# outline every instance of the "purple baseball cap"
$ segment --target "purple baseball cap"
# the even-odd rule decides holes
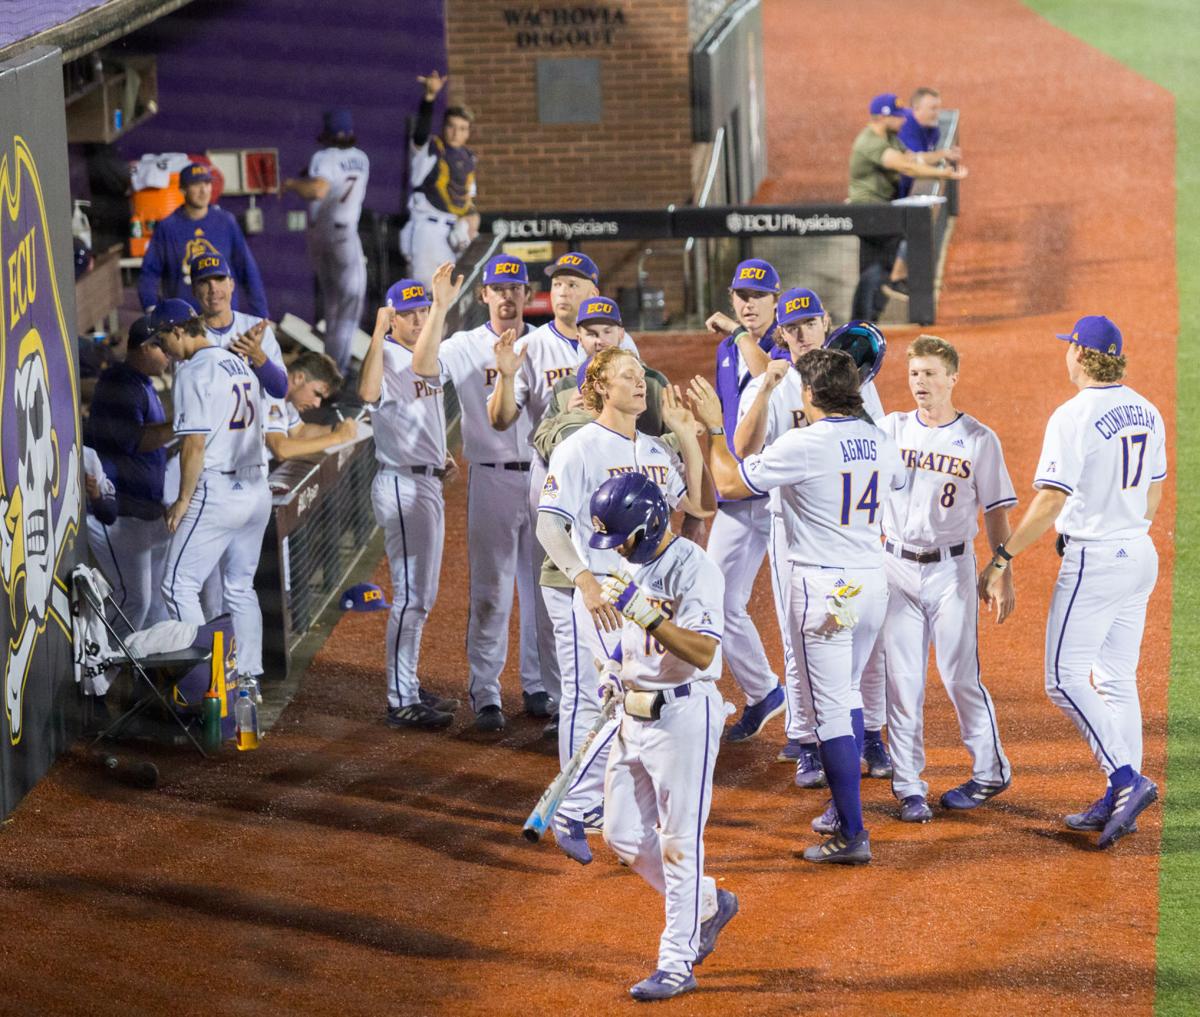
[[[902,116],[904,111],[897,98],[895,93],[882,93],[874,97],[870,103],[869,110],[871,115],[896,116]]]
[[[143,315],[130,326],[127,336],[127,350],[132,351],[137,349],[149,342],[158,341],[149,315]]]
[[[424,285],[415,279],[401,279],[390,287],[386,295],[386,303],[388,307],[401,311],[430,307],[432,302]]]
[[[777,323],[783,325],[811,318],[824,317],[825,311],[817,294],[809,289],[801,288],[793,288],[786,291],[780,296],[777,306]]]
[[[1091,315],[1078,319],[1070,334],[1056,334],[1057,338],[1109,355],[1120,356],[1123,348],[1122,334],[1116,325],[1104,315]]]
[[[576,324],[580,325],[589,321],[603,321],[620,326],[624,325],[616,302],[606,297],[600,296],[587,299],[581,306],[577,316]]]
[[[184,323],[197,316],[197,312],[187,301],[176,298],[171,298],[162,301],[156,305],[150,315],[150,327],[154,333]]]
[[[779,292],[781,285],[780,278],[775,268],[765,260],[751,259],[739,263],[735,270],[729,289],[734,290],[742,289],[774,294]]]
[[[201,163],[191,163],[180,172],[179,183],[181,189],[197,182],[211,182],[213,178],[210,167]]]
[[[219,252],[207,252],[193,257],[188,264],[190,278],[193,284],[203,279],[211,277],[231,277],[231,272],[225,259]]]
[[[523,260],[509,255],[497,255],[489,260],[485,266],[482,279],[482,285],[529,284],[527,266]]]
[[[331,136],[341,135],[349,135],[354,133],[353,120],[351,111],[343,108],[327,110],[323,115],[323,121],[324,133]]]
[[[382,589],[376,585],[363,583],[351,587],[344,591],[339,599],[339,603],[342,609],[364,612],[387,610],[390,606]]]
[[[545,275],[551,277],[562,272],[578,275],[591,281],[598,286],[599,282],[599,269],[591,258],[580,252],[568,252],[560,257],[553,263],[545,269]]]

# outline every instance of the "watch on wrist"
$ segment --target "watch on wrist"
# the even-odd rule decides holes
[[[997,557],[1002,559],[1006,562],[1010,562],[1014,556],[1008,552],[1003,543],[999,543],[994,550],[994,552]]]

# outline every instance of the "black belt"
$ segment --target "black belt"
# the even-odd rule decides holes
[[[446,474],[446,469],[428,466],[409,466],[408,469],[412,474],[420,476],[432,476],[438,478],[444,478]]]
[[[513,461],[502,463],[480,463],[475,465],[495,469],[501,469],[509,471],[529,472],[531,467],[530,461]]]
[[[916,552],[903,548],[899,548],[890,541],[885,541],[885,547],[886,551],[900,558],[922,564],[927,564],[943,560],[942,552],[938,551]],[[962,555],[966,548],[965,542],[948,547],[949,557],[957,557]]]

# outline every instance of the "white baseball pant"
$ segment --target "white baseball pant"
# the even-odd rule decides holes
[[[851,711],[862,707],[858,680],[883,622],[887,601],[886,579],[882,568],[840,569],[792,565],[789,613],[790,631],[800,677],[800,687],[805,709],[811,710],[816,722],[815,732],[820,742],[853,735]],[[862,587],[853,602],[859,618],[852,629],[837,629],[827,635],[820,631],[828,615],[825,598],[839,580]]]
[[[539,660],[545,689],[558,704],[562,697],[561,677],[558,650],[562,637],[558,618],[553,615],[551,602],[554,598],[547,595],[547,591],[555,588],[542,587],[542,596],[536,599],[534,619],[536,625]],[[531,515],[534,522],[530,549],[533,571],[539,582],[546,553],[536,537],[537,508],[548,468],[535,453],[531,463],[528,493]],[[562,592],[566,594],[566,608],[558,613],[569,616],[571,588],[564,588]]]
[[[890,592],[881,642],[886,646],[889,747],[894,769],[892,784],[896,798],[928,794],[928,784],[920,777],[926,762],[923,727],[923,713],[930,646],[933,642],[938,672],[958,719],[960,736],[972,759],[972,779],[984,784],[999,785],[1008,782],[1012,770],[1002,748],[993,701],[982,682],[978,654],[978,606],[976,558],[970,552],[952,558],[943,549],[943,559],[923,565],[888,554],[884,563]]]
[[[785,689],[785,732],[788,739],[807,743],[816,742],[815,723],[800,687],[800,677],[792,647],[788,617],[791,566],[788,560],[788,549],[783,521],[777,514],[771,512],[768,554],[774,603],[784,651]]]
[[[409,218],[400,235],[400,251],[409,261],[411,277],[422,283],[428,288],[431,284],[434,271],[441,263],[457,261],[457,255],[451,243],[451,238],[457,219],[455,215],[435,209],[421,196],[420,204],[410,204]]]
[[[1150,537],[1146,535],[1127,540],[1077,541],[1068,542],[1050,605],[1046,636],[1045,681],[1048,697],[1073,721],[1107,775],[1125,764],[1140,772],[1142,762],[1142,720],[1137,684],[1137,669],[1148,601],[1158,576],[1158,554]]]
[[[779,683],[779,678],[772,670],[758,632],[746,608],[770,539],[770,513],[766,498],[721,503],[713,520],[707,543],[707,553],[726,578],[724,607],[725,615],[723,650],[724,659],[734,679],[745,695],[748,706],[760,703]]]
[[[343,375],[350,364],[353,335],[362,315],[367,279],[363,248],[356,229],[346,226],[327,237],[309,233],[309,252],[321,292],[325,319],[324,343],[326,353],[335,360]]]
[[[146,520],[131,516],[120,516],[108,527],[89,513],[87,520],[89,546],[98,565],[113,588],[112,597],[134,632],[168,618],[161,594],[162,579],[170,537],[163,517]]]
[[[271,513],[271,497],[264,466],[255,466],[229,474],[204,469],[185,514],[168,547],[161,588],[169,618],[196,624],[208,622],[201,601],[201,589],[216,560],[221,577],[224,604],[232,616],[239,672],[250,676],[262,674],[262,615],[254,583],[265,530]]]
[[[535,602],[541,600],[531,544],[537,545],[528,499],[528,472],[474,464],[468,471],[468,551],[470,600],[467,637],[469,668],[468,693],[472,709],[477,712],[487,705],[500,706],[500,676],[507,658],[509,628],[515,579],[520,608],[519,654],[521,690],[530,694],[545,690],[539,661]]]
[[[711,681],[695,681],[684,687],[688,694],[669,699],[657,721],[640,720],[621,713],[618,732],[610,745],[605,783],[604,838],[615,854],[665,898],[666,924],[660,940],[657,969],[689,973],[698,949],[700,923],[716,912],[716,883],[704,874],[704,830],[711,806],[713,773],[726,714],[721,694]]]
[[[411,469],[381,467],[372,483],[372,505],[377,523],[383,529],[393,591],[386,632],[387,657],[386,670],[388,706],[392,709],[420,702],[417,671],[422,631],[437,596],[444,539],[444,506],[441,480],[431,474],[414,474]]]

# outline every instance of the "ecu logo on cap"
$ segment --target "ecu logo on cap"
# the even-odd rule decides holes
[[[362,599],[364,603],[370,603],[374,601],[378,601],[382,599],[382,591],[378,589],[364,590],[362,594]]]
[[[597,516],[593,514],[592,519],[593,527],[596,533],[605,534],[608,532],[603,521]]]
[[[494,271],[497,275],[506,274],[518,274],[520,269],[520,263],[513,261],[508,261],[504,262],[498,262],[494,267]]]
[[[593,302],[590,306],[590,310],[594,313],[612,314],[615,310],[614,306],[609,302],[601,300]]]
[[[200,270],[216,267],[220,267],[220,259],[214,256],[206,256],[197,260],[196,264],[196,268]]]
[[[579,256],[571,254],[565,254],[560,257],[557,264],[561,265],[578,266],[582,264],[582,260]]]
[[[1115,344],[1110,344],[1107,349],[1107,355],[1116,355],[1117,351],[1117,348]]]
[[[420,285],[405,288],[402,292],[402,300],[406,301],[411,299],[425,296],[425,288],[421,285]]]
[[[785,303],[785,313],[789,313],[799,309],[805,309],[809,307],[811,301],[809,297],[795,297]]]
[[[739,274],[739,279],[754,279],[761,280],[765,278],[765,270],[761,268],[751,267],[743,267]]]

